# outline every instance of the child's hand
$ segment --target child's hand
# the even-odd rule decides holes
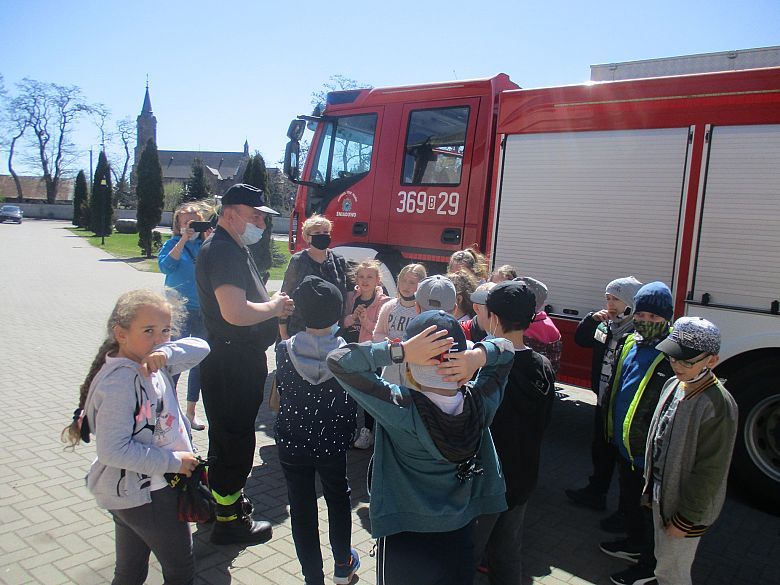
[[[145,376],[149,377],[152,373],[156,372],[165,366],[167,362],[167,354],[159,349],[150,353],[141,360],[141,367]]]
[[[609,318],[609,314],[607,310],[603,309],[593,314],[592,313],[592,317],[595,321],[600,322],[604,322],[608,320]]]
[[[442,362],[437,369],[437,373],[443,377],[444,381],[455,382],[460,386],[468,382],[477,370],[486,364],[487,358],[485,351],[480,345],[477,348],[456,353],[447,354],[445,361]]]
[[[178,473],[190,477],[193,471],[197,466],[199,462],[195,454],[191,452],[182,451],[178,451],[173,454],[182,462]]]
[[[366,312],[366,307],[363,305],[361,305],[357,307],[353,313],[353,318],[354,318],[356,322],[360,322],[363,317],[364,317]]]
[[[420,365],[439,365],[438,356],[448,351],[454,343],[453,338],[447,336],[447,330],[441,330],[437,331],[436,325],[432,325],[427,328],[417,335],[406,341],[402,342],[404,350],[404,362]]]

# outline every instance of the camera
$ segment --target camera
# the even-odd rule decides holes
[[[200,233],[205,232],[213,227],[211,221],[194,221],[189,224],[189,228],[195,231]]]

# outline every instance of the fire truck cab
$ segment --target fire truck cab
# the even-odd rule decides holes
[[[493,145],[499,94],[505,90],[518,88],[505,74],[500,74],[490,79],[412,86],[340,91],[329,93],[324,115],[320,117],[303,116],[291,124],[287,158],[295,161],[297,145],[306,122],[315,129],[291,222],[290,250],[300,250],[300,222],[314,213],[324,214],[334,222],[333,244],[372,248],[391,269],[397,271],[403,259],[445,263],[451,253],[471,243],[486,241],[484,218],[490,204],[488,188],[494,162]],[[295,164],[287,163],[286,173],[296,173]]]

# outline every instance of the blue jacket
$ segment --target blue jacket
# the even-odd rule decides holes
[[[195,278],[195,268],[196,260],[204,240],[199,238],[193,241],[188,241],[178,260],[171,257],[170,252],[182,237],[176,234],[164,243],[158,255],[158,264],[161,272],[166,275],[164,285],[178,291],[186,300],[186,306],[189,311],[200,309]]]
[[[602,406],[605,412],[606,435],[609,441],[615,444],[621,457],[630,462],[637,468],[644,469],[645,444],[650,423],[664,384],[675,376],[670,365],[661,352],[655,349],[655,345],[637,345],[636,333],[631,333],[623,339],[616,349],[617,358],[608,390],[605,394]]]
[[[458,530],[479,515],[497,513],[506,510],[505,484],[489,428],[503,397],[504,390],[515,352],[500,348],[501,339],[480,342],[487,352],[487,365],[482,368],[469,394],[465,396],[464,412],[455,416],[445,415],[456,425],[464,416],[478,416],[477,446],[474,450],[483,473],[464,480],[457,477],[459,466],[442,453],[447,434],[441,427],[430,431],[420,409],[421,401],[429,400],[424,395],[408,388],[387,382],[375,374],[378,369],[391,364],[388,342],[351,344],[329,353],[328,363],[336,378],[357,402],[376,419],[370,507],[371,529],[374,538],[407,531],[431,533]]]

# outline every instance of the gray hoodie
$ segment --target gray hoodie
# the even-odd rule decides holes
[[[87,486],[100,507],[111,510],[136,507],[150,502],[151,476],[178,471],[182,465],[172,451],[155,446],[153,442],[158,410],[158,391],[169,404],[175,404],[189,436],[189,422],[181,413],[176,396],[172,376],[196,365],[206,357],[210,350],[207,342],[198,338],[188,337],[156,347],[168,355],[167,367],[147,377],[143,376],[140,364],[126,358],[108,357],[91,383],[85,406],[85,412],[92,431],[97,436],[96,445],[97,457],[93,462],[86,478]]]
[[[331,335],[319,336],[312,335],[304,331],[297,334],[284,343],[288,344],[288,353],[295,369],[302,378],[311,384],[317,385],[334,377],[327,365],[325,360],[329,352],[346,344],[342,337],[335,337]]]

